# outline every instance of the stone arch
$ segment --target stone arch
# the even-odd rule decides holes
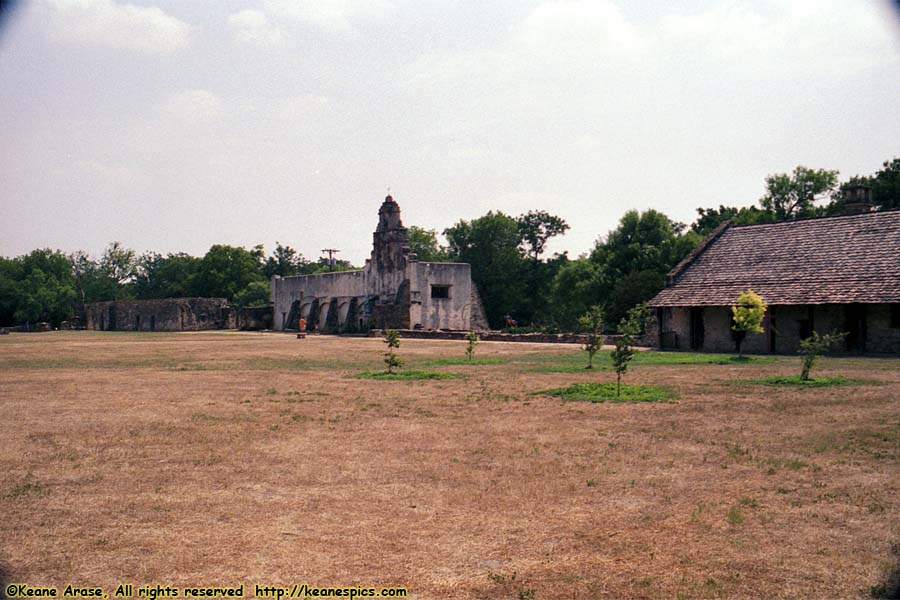
[[[328,325],[327,318],[328,320],[328,312],[330,308],[330,303],[327,298],[319,303],[318,310],[317,321],[320,330],[323,329],[327,329]]]
[[[334,332],[338,331],[339,327],[339,317],[338,302],[337,298],[332,298],[328,305],[325,320],[325,328],[327,331]]]
[[[314,331],[318,325],[319,307],[319,302],[318,298],[314,298],[310,304],[308,308],[307,323],[307,331]]]
[[[301,315],[301,311],[300,300],[292,302],[286,319],[282,326],[283,329],[299,329],[299,319]]]

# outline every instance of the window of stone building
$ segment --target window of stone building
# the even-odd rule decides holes
[[[900,304],[891,304],[891,316],[890,320],[892,328],[900,329]]]
[[[135,331],[139,331],[140,329],[140,324],[141,318],[140,320],[140,315],[136,315],[135,318]]]
[[[431,299],[450,299],[450,285],[436,285],[432,284],[431,287]]]

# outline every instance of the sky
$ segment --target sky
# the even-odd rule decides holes
[[[676,221],[691,223],[699,206],[752,205],[764,194],[765,176],[803,166],[840,170],[841,178],[877,172],[884,161],[900,155],[900,18],[889,2],[877,0],[521,0],[24,0],[0,6],[0,256],[15,256],[43,246],[98,255],[114,239],[138,251],[205,253],[211,244],[291,246],[312,260],[327,246],[358,266],[368,256],[379,207],[388,189],[401,206],[404,223],[438,231],[497,209],[512,216],[544,209],[567,220],[572,230],[549,245],[549,252],[585,253],[631,209],[658,208]]]

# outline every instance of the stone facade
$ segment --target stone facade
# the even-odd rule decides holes
[[[725,352],[734,351],[730,308],[742,290],[751,289],[761,295],[768,305],[763,334],[747,335],[742,348],[749,353],[797,353],[800,341],[815,332],[846,332],[844,351],[858,353],[900,353],[900,211],[893,210],[737,227],[726,221],[668,274],[666,287],[649,304],[657,309],[659,344],[664,348]]]
[[[769,307],[763,325],[764,333],[747,335],[742,345],[743,351],[753,354],[773,353],[792,354],[798,351],[800,341],[815,331],[822,334],[836,330],[848,333],[844,342],[844,350],[853,353],[881,353],[900,354],[900,304],[853,304],[847,305],[777,305]],[[700,306],[696,307],[661,307],[657,314],[662,348],[716,352],[734,352],[735,344],[731,330],[731,307]]]
[[[224,298],[176,298],[155,300],[97,302],[84,305],[86,329],[109,331],[193,331],[237,328],[235,312]]]
[[[402,224],[399,205],[388,195],[379,209],[379,221],[373,236],[373,251],[362,270],[287,277],[272,277],[272,297],[274,308],[274,330],[297,329],[300,318],[306,319],[307,330],[330,331],[361,331],[370,328],[479,330],[488,329],[481,302],[471,278],[470,265],[461,263],[438,263],[420,262],[415,254],[410,252],[406,228]]]

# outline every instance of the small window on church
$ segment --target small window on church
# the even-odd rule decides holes
[[[446,299],[450,298],[450,285],[431,285],[431,299]]]

